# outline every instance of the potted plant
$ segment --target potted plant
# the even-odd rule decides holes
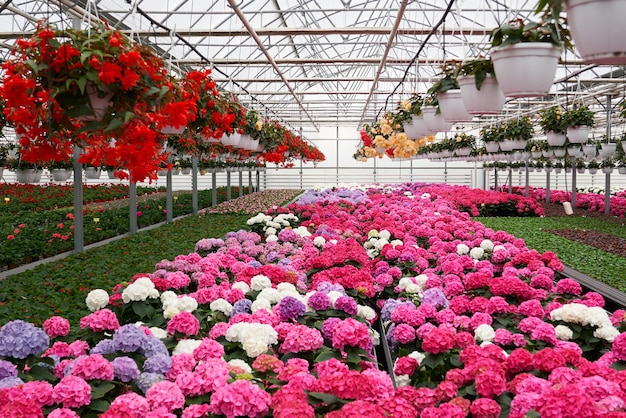
[[[539,0],[536,9],[536,13],[547,12],[558,17],[564,7],[566,11],[572,37],[579,52],[584,61],[591,63],[603,65],[626,65],[626,27],[623,23],[623,18],[626,14],[626,3],[622,0]]]
[[[553,164],[553,166],[554,172],[558,174],[559,173],[561,172],[564,166],[562,161],[558,160]]]
[[[616,161],[616,165],[620,174],[626,174],[626,157],[623,156],[617,160]]]
[[[582,105],[566,112],[563,116],[566,126],[567,136],[570,143],[585,143],[589,134],[589,129],[595,125],[595,112],[591,111],[587,106]]]
[[[542,151],[547,145],[548,144],[544,141],[536,140],[529,140],[526,145],[526,150],[530,152],[532,158],[534,159],[541,158],[542,156]]]
[[[438,96],[434,94],[429,94],[424,100],[422,111],[425,125],[430,134],[448,131],[452,127],[452,123],[445,120],[440,111]]]
[[[463,133],[457,133],[453,139],[452,137],[453,145],[453,149],[456,155],[465,157],[470,155],[476,144],[476,138],[474,135]]]
[[[610,174],[614,171],[615,163],[613,159],[609,157],[610,158],[606,158],[601,161],[600,166],[602,170],[602,172],[606,174]]]
[[[454,61],[449,61],[444,64],[440,73],[441,79],[432,85],[428,90],[428,94],[437,96],[440,109],[444,119],[448,122],[455,123],[459,122],[472,121],[472,116],[467,111],[463,102],[460,88],[457,79],[461,66],[460,62]]]
[[[490,153],[494,153],[498,152],[500,146],[500,142],[504,139],[502,133],[503,133],[502,129],[498,125],[490,128],[481,128],[480,133],[481,138],[485,145],[486,150]]]
[[[548,14],[544,14],[543,18],[538,22],[531,21],[525,22],[521,19],[515,19],[493,30],[490,37],[492,47],[490,53],[493,62],[497,80],[505,96],[516,97],[524,97],[543,96],[548,93],[553,82],[559,58],[564,47],[572,49],[569,39],[569,33],[560,17],[556,18]]]
[[[593,159],[587,164],[587,168],[590,174],[596,174],[599,168],[600,168],[600,164],[594,159]]]
[[[67,181],[71,177],[73,170],[73,158],[71,157],[66,158],[66,159],[49,163],[48,167],[54,181]]]
[[[562,108],[559,106],[552,106],[545,109],[541,109],[539,112],[539,117],[538,122],[546,136],[549,146],[558,147],[565,145],[566,139],[566,128],[567,128],[563,114]]]
[[[533,135],[533,127],[528,117],[519,117],[521,118],[514,119],[508,122],[504,126],[504,133],[506,140],[511,141],[511,149],[525,149],[527,141],[531,139]]]
[[[464,62],[459,71],[457,81],[460,88],[463,102],[468,113],[472,115],[495,114],[499,113],[503,107],[506,99],[497,81],[492,61],[488,58],[478,58]]]

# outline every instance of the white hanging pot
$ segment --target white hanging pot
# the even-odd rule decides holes
[[[542,154],[544,158],[551,158],[554,154],[552,149],[548,149],[550,150],[542,150]]]
[[[520,150],[525,148],[526,146],[527,141],[523,139],[511,139],[513,148],[514,149]]]
[[[511,151],[514,149],[513,142],[512,140],[504,140],[499,143],[500,144],[500,148],[501,150],[506,152]]]
[[[626,14],[626,2],[622,0],[564,0],[568,23],[574,44],[585,62],[605,65],[626,65],[626,26],[623,19]]]
[[[62,181],[67,181],[71,176],[73,172],[72,170],[66,169],[52,169],[51,172],[53,180],[61,182]]]
[[[617,144],[615,143],[602,143],[601,146],[601,152],[603,156],[603,158],[607,158],[612,156],[615,153]]]
[[[579,157],[583,155],[582,149],[578,146],[571,146],[567,148],[567,154],[570,156],[575,157]]]
[[[540,151],[531,151],[531,156],[533,159],[537,159],[542,157],[542,152]]]
[[[413,128],[417,138],[421,138],[431,134],[427,127],[423,115],[418,115],[420,116],[414,116],[413,115],[411,124]]]
[[[500,147],[499,143],[495,141],[491,141],[489,142],[485,142],[485,147],[487,151],[488,152],[493,153],[498,152],[498,151]]]
[[[566,154],[566,148],[560,147],[556,147],[558,148],[554,148],[553,151],[555,157],[560,158],[564,157]]]
[[[506,99],[496,79],[490,76],[485,78],[481,86],[480,90],[477,89],[475,76],[461,76],[456,79],[460,87],[463,102],[468,113],[472,115],[495,114],[499,113],[502,109],[505,103]]]
[[[546,134],[547,144],[553,147],[559,147],[564,145],[567,139],[565,134],[563,133],[557,133],[553,131],[550,131],[546,132]]]
[[[610,174],[614,171],[614,167],[602,167],[602,172],[606,174]]]
[[[619,174],[626,174],[626,166],[622,167],[618,167],[618,170]]]
[[[580,126],[574,127],[567,127],[567,137],[570,143],[579,143],[581,144],[586,142],[588,138],[589,134],[589,127],[584,125]]]
[[[452,127],[452,123],[446,121],[440,113],[436,115],[437,108],[432,106],[427,106],[422,109],[423,116],[426,126],[431,133],[443,132],[448,131]]]
[[[84,171],[85,173],[85,178],[88,179],[98,179],[100,178],[101,170],[98,166],[98,168],[94,167],[85,167]]]
[[[454,123],[461,122],[472,121],[473,116],[468,113],[463,102],[462,97],[461,90],[457,89],[452,89],[438,95],[439,107],[444,119],[448,122]]]
[[[491,48],[490,53],[499,85],[505,96],[514,97],[528,97],[545,96],[549,91],[553,83],[559,58],[563,50],[547,42],[524,42],[501,47]]]
[[[585,156],[591,157],[595,157],[596,155],[596,145],[594,144],[587,144],[583,146],[583,152]]]
[[[185,130],[187,126],[182,126],[182,125],[177,128],[171,125],[166,125],[161,129],[161,133],[168,135],[178,135],[182,134]]]
[[[417,138],[416,131],[412,124],[412,121],[408,121],[403,124],[403,129],[408,139],[415,139]]]

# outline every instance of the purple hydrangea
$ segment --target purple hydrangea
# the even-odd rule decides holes
[[[342,321],[341,320],[341,319],[334,317],[330,317],[332,318],[329,318],[325,321],[324,322],[322,326],[322,333],[325,338],[332,341],[335,326]]]
[[[17,368],[14,364],[8,361],[4,360],[0,360],[0,380],[9,377],[17,377],[18,373]]]
[[[318,284],[316,291],[317,290],[326,293],[328,293],[332,291],[336,291],[339,292],[344,295],[347,295],[344,288],[339,284],[334,284],[329,282],[323,281]]]
[[[125,383],[137,378],[140,374],[140,371],[138,367],[136,362],[132,358],[125,356],[115,358],[111,363],[114,367],[114,374],[116,378]]]
[[[270,251],[266,256],[267,261],[269,262],[273,262],[277,260],[279,256],[279,253],[276,251]]]
[[[165,380],[165,376],[161,374],[144,372],[139,375],[135,380],[137,387],[145,394],[151,386],[157,383]]]
[[[231,317],[236,315],[239,314],[246,313],[250,313],[251,309],[252,301],[248,299],[240,299],[233,304],[233,307]]]
[[[335,302],[335,309],[338,310],[343,311],[350,315],[356,315],[358,312],[358,307],[356,301],[351,297],[347,296],[343,296],[338,298]]]
[[[416,260],[415,255],[411,252],[407,251],[403,251],[398,258],[398,262],[401,263],[412,263],[416,262]]]
[[[0,379],[0,389],[7,388],[16,387],[20,385],[24,384],[24,382],[21,378],[11,376],[13,377],[7,377],[3,379]]]
[[[160,354],[165,355],[169,355],[169,351],[163,342],[158,338],[154,336],[146,336],[145,341],[139,352],[147,357],[151,357]]]
[[[162,354],[158,354],[151,357],[147,358],[143,365],[144,371],[149,373],[166,374],[170,369],[172,364],[172,360],[170,356]]]
[[[7,322],[0,330],[0,356],[20,359],[24,359],[30,355],[38,355],[48,348],[50,340],[47,334],[41,329],[36,327],[31,323],[20,320]]]
[[[303,315],[306,310],[305,305],[299,300],[294,297],[290,296],[286,296],[281,300],[277,306],[278,308],[278,315],[282,321],[290,321],[295,319]]]
[[[133,324],[127,324],[116,330],[113,336],[113,343],[116,351],[129,352],[135,352],[142,348],[148,339],[146,335],[142,329]]]
[[[445,308],[449,307],[449,302],[446,296],[440,288],[429,288],[423,292],[421,299],[422,303],[428,304],[436,308]]]
[[[248,265],[255,268],[258,268],[263,265],[258,261],[256,260],[252,260],[247,263],[247,265]]]
[[[384,304],[381,310],[381,319],[384,321],[390,321],[392,312],[398,307],[402,305],[406,305],[410,306],[415,309],[416,307],[414,303],[410,301],[402,301],[394,299],[387,299]]]
[[[90,354],[101,354],[103,355],[112,354],[116,352],[115,346],[112,339],[104,339],[99,342],[90,350]]]
[[[224,240],[217,238],[205,238],[207,239],[202,239],[196,243],[194,251],[198,253],[208,253],[216,250],[224,246],[225,244]]]
[[[317,311],[324,310],[328,310],[331,306],[331,301],[327,294],[321,291],[317,291],[309,297],[308,302],[308,306],[313,309]]]

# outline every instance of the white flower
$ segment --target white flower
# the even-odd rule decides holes
[[[177,305],[173,305],[166,307],[165,308],[165,304],[163,310],[163,315],[165,319],[171,319],[179,313],[180,313],[180,310],[179,310]]]
[[[277,231],[277,229],[272,227],[268,227],[264,229],[266,230],[265,231],[266,235],[270,236],[271,235],[276,235]]]
[[[369,328],[369,334],[371,339],[374,346],[378,346],[380,343],[380,335],[377,331],[372,328]]]
[[[611,325],[612,326],[605,326],[598,328],[594,331],[593,336],[597,338],[603,339],[611,343],[620,333],[618,329]]]
[[[597,327],[610,327],[612,324],[608,315],[606,311],[603,308],[595,306],[597,307],[588,307],[587,312],[587,320],[588,324]]]
[[[293,229],[293,230],[298,236],[303,237],[308,237],[312,235],[308,230],[307,228],[303,226],[299,226],[299,227]]]
[[[387,230],[383,230],[379,232],[379,237],[383,239],[388,241],[391,237],[391,233]]]
[[[252,303],[251,308],[251,312],[253,313],[260,309],[264,309],[268,311],[268,312],[272,312],[272,307],[270,302],[266,299],[257,299]]]
[[[279,240],[277,236],[278,235],[268,235],[265,239],[266,242],[277,242]]]
[[[484,254],[484,250],[483,249],[479,247],[474,247],[476,248],[472,248],[470,252],[470,255],[473,259],[478,260],[482,258]]]
[[[270,347],[264,342],[260,340],[255,338],[251,338],[244,341],[242,344],[243,349],[245,350],[248,357],[255,358],[260,355],[266,352]]]
[[[460,243],[461,244],[457,244],[456,250],[458,255],[463,255],[468,254],[470,249],[469,248],[466,244]]]
[[[271,304],[275,304],[281,301],[281,295],[276,289],[269,287],[271,288],[266,288],[261,291],[257,296],[257,300],[260,299],[264,299],[268,300]]]
[[[167,299],[168,300],[174,299],[174,300],[178,299],[178,295],[174,292],[170,290],[167,290],[162,293],[160,297],[161,302],[165,304]]]
[[[398,286],[400,289],[405,290],[407,286],[408,286],[414,282],[408,277],[402,277],[399,281]]]
[[[368,321],[369,321],[373,320],[376,316],[376,314],[374,310],[370,307],[362,305],[358,305],[358,309],[357,316],[363,318]]]
[[[143,276],[145,277],[141,277],[134,281],[133,283],[137,285],[142,286],[149,288],[153,288],[155,287],[153,282],[152,281],[149,277]]]
[[[148,279],[149,282],[152,283],[152,287],[145,286],[144,283],[138,283],[141,279],[137,280],[139,281],[130,284],[126,287],[122,293],[122,298],[124,303],[128,303],[132,301],[144,301],[149,298],[155,298],[159,297],[158,291],[154,288],[154,284]]]
[[[338,240],[334,239],[329,240],[330,243],[334,245],[336,245],[338,242]]]
[[[379,251],[381,251],[384,246],[390,243],[385,239],[381,238],[374,244],[374,248]]]
[[[485,239],[481,242],[480,246],[483,250],[488,251],[492,251],[494,248],[494,244],[491,240]]]
[[[368,237],[373,238],[377,238],[379,235],[378,231],[374,229],[368,232]]]
[[[331,302],[333,305],[334,306],[335,301],[339,298],[343,296],[344,296],[341,292],[333,290],[333,291],[328,292],[327,295],[331,301]]]
[[[246,362],[240,359],[233,359],[227,362],[230,365],[244,370],[244,373],[252,373],[252,369],[251,368]]]
[[[296,293],[300,296],[295,286],[291,283],[286,282],[282,282],[277,285],[276,290],[277,290],[281,293],[291,293],[295,292]]]
[[[403,245],[403,241],[398,239],[394,239],[396,240],[393,240],[389,243],[395,248],[397,246],[401,246]]]
[[[486,324],[480,324],[476,329],[474,333],[476,341],[489,342],[493,341],[495,337],[495,331],[490,325]]]
[[[502,245],[497,245],[493,247],[493,252],[503,250],[507,249],[506,248],[506,247]]]
[[[425,287],[426,283],[428,280],[428,276],[425,275],[425,274],[421,274],[419,275],[414,277],[414,281],[421,287]]]
[[[410,385],[411,381],[409,375],[404,374],[402,375],[395,375],[395,379],[396,387],[401,387]]]
[[[171,355],[186,354],[193,354],[193,351],[201,344],[202,340],[188,339],[183,339],[178,342]]]
[[[226,300],[222,298],[219,298],[210,303],[210,309],[214,311],[219,311],[223,313],[227,316],[229,316],[232,314],[233,306]]]
[[[249,285],[246,282],[242,281],[237,281],[232,284],[232,289],[238,289],[242,291],[245,294],[249,292],[251,290]],[[270,283],[271,285],[271,280]]]
[[[148,329],[153,333],[151,334],[157,338],[162,339],[167,338],[168,334],[167,335],[167,331],[157,327],[152,327]]]
[[[109,295],[105,290],[101,289],[94,289],[87,294],[86,301],[86,305],[90,311],[94,312],[94,311],[102,309],[106,307],[108,303],[109,299]]]
[[[181,312],[191,312],[195,311],[198,307],[198,303],[197,300],[192,297],[185,295],[178,299],[177,300],[177,306]]]
[[[321,248],[326,243],[326,239],[325,238],[321,236],[318,236],[313,239],[313,244],[316,246]]]
[[[256,291],[260,291],[266,288],[270,288],[272,285],[271,281],[268,276],[262,275],[257,275],[251,278],[251,290]]]
[[[421,199],[430,199],[430,194],[428,193],[424,193],[421,195]]]
[[[420,292],[422,288],[422,287],[415,283],[411,283],[405,288],[405,292],[412,294],[415,294]]]
[[[573,336],[573,330],[568,327],[564,325],[558,325],[555,327],[555,331],[557,339],[564,341],[569,341]]]

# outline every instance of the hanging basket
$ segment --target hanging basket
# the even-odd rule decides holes
[[[605,65],[626,65],[626,26],[623,21],[626,11],[626,2],[622,0],[564,0],[570,31],[576,47],[585,62]]]
[[[489,141],[491,142],[485,142],[485,147],[487,151],[488,152],[493,153],[498,152],[498,151],[500,147],[499,142],[493,141]]]
[[[527,42],[492,48],[490,52],[499,85],[504,95],[510,97],[528,97],[545,96],[549,91],[553,83],[558,62],[562,49],[545,42]]]
[[[597,152],[596,145],[594,144],[587,144],[583,146],[583,154],[588,157],[595,157]]]
[[[584,125],[580,126],[574,127],[567,127],[567,137],[570,143],[574,143],[581,144],[586,142],[588,138],[589,134],[589,127]]]
[[[104,96],[100,97],[101,94],[92,83],[88,82],[85,86],[85,94],[87,94],[91,109],[93,110],[93,115],[82,116],[77,118],[78,120],[85,121],[101,121],[104,117],[106,111],[112,103],[111,100],[114,94],[113,92],[106,92]]]
[[[101,172],[100,168],[92,167],[85,167],[84,172],[85,170],[85,178],[88,179],[99,179],[101,174]]]
[[[505,139],[499,143],[500,147],[501,150],[506,152],[513,151],[514,147],[514,142],[511,140],[507,140]]]
[[[564,145],[567,139],[565,134],[561,133],[556,133],[552,131],[551,131],[546,132],[546,134],[547,144],[553,147],[559,147]]]
[[[461,90],[457,89],[449,90],[443,93],[438,94],[439,107],[445,121],[453,123],[471,121],[473,116],[468,113],[463,102],[462,97]]]
[[[70,178],[72,174],[72,170],[64,169],[52,169],[51,171],[52,177],[54,181],[60,181],[58,182],[66,181]]]
[[[461,76],[457,79],[461,92],[462,100],[468,113],[472,115],[497,114],[501,111],[505,103],[506,99],[496,79],[490,76],[485,78],[479,91],[476,87],[475,76]]]
[[[567,154],[572,157],[579,157],[583,155],[582,149],[578,146],[569,146],[567,149]]]
[[[430,134],[430,132],[427,127],[423,115],[417,115],[419,116],[414,116],[413,115],[411,124],[414,130],[416,137],[417,138],[421,138],[426,136]]]
[[[161,130],[162,133],[168,135],[178,135],[182,134],[185,130],[187,126],[180,126],[177,128],[171,125],[165,125]]]
[[[560,158],[565,157],[566,153],[566,148],[561,147],[557,147],[553,149],[554,156],[558,158]]]
[[[444,132],[450,130],[452,123],[446,121],[443,117],[441,113],[436,114],[437,109],[432,106],[427,106],[422,109],[423,114],[425,123],[430,133]]]
[[[37,170],[35,169],[16,169],[15,172],[17,182],[26,184],[27,183],[34,183],[36,178],[36,174]]]
[[[542,152],[540,151],[531,151],[531,156],[533,159],[537,159],[542,157]]]
[[[626,166],[624,167],[618,167],[618,173],[621,174],[626,174]]]

